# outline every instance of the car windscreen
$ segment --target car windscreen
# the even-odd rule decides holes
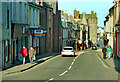
[[[72,50],[72,48],[64,48],[64,50]]]

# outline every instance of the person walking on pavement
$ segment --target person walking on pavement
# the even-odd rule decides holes
[[[105,45],[102,50],[103,54],[103,59],[106,59],[106,56],[107,50]]]
[[[28,52],[26,47],[24,46],[23,46],[20,52],[20,56],[21,54],[23,58],[23,64],[25,64],[25,57],[27,56]]]
[[[35,56],[36,52],[36,51],[31,45],[31,48],[29,50],[29,57],[30,63],[33,63],[33,57]]]
[[[112,49],[110,45],[109,45],[107,49],[108,59],[112,58],[110,56],[112,52]]]

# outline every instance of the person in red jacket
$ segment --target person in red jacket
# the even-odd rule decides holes
[[[27,56],[28,52],[26,47],[24,45],[20,52],[20,56],[21,54],[23,58],[23,64],[25,64],[25,57]]]

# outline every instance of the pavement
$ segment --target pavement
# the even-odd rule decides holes
[[[119,72],[120,72],[120,59],[113,57],[112,57],[109,59],[103,59],[103,56],[102,49],[98,49],[97,52],[97,54],[104,63],[105,63],[107,67],[114,69]]]
[[[10,68],[7,69],[2,71],[2,74],[3,76],[11,74],[16,73],[22,72],[34,67],[35,66],[46,61],[47,60],[52,58],[60,54],[58,51],[57,53],[53,53],[49,54],[51,53],[48,54],[36,55],[36,62],[35,60],[33,64],[30,64],[28,61],[27,63],[23,65],[22,63],[20,64],[15,65]],[[114,58],[104,60],[102,56],[103,56],[102,51],[102,49],[98,49],[96,52],[97,54],[106,65],[110,68],[116,69],[119,73],[120,71],[120,59],[116,59],[113,57]],[[76,51],[75,54],[78,54],[82,51]]]
[[[9,75],[10,74],[22,72],[32,68],[37,65],[46,61],[47,60],[52,58],[60,54],[60,52],[56,52],[58,53],[50,53],[46,54],[36,55],[36,61],[35,59],[34,63],[30,64],[28,59],[26,59],[26,64],[23,65],[22,62],[19,61],[15,62],[17,63],[8,68],[2,71],[2,76]]]

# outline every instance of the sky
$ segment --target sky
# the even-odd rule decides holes
[[[68,14],[71,14],[72,12],[72,16],[75,8],[76,8],[76,10],[80,12],[80,14],[84,11],[88,14],[90,14],[92,10],[97,13],[98,21],[98,26],[103,27],[104,27],[104,22],[103,22],[105,19],[105,17],[108,13],[109,9],[113,6],[113,1],[115,0],[99,0],[101,1],[93,0],[81,0],[83,1],[79,0],[68,0],[70,1],[66,0],[62,1],[63,0],[59,0],[58,4],[59,6],[58,5],[59,10],[64,9],[62,10],[67,10]]]

